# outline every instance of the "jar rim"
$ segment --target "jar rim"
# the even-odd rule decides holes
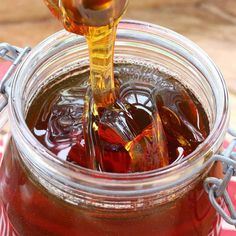
[[[19,102],[22,98],[18,88],[19,88],[19,80],[24,76],[23,72],[27,70],[27,63],[43,48],[53,42],[55,38],[59,38],[66,34],[68,38],[72,37],[71,34],[62,30],[52,35],[37,46],[33,50],[26,58],[22,64],[18,67],[14,77],[10,98],[9,106],[10,122],[12,125],[12,135],[17,145],[21,147],[25,147],[29,153],[36,153],[42,163],[44,163],[44,167],[59,175],[63,174],[64,177],[69,174],[68,179],[73,179],[77,181],[82,178],[87,178],[85,182],[94,186],[94,183],[99,184],[100,181],[107,186],[117,186],[121,187],[124,183],[128,185],[136,183],[141,180],[147,179],[149,184],[153,181],[153,178],[164,178],[168,174],[178,173],[179,169],[183,170],[190,165],[194,165],[199,162],[199,158],[205,155],[209,150],[209,148],[217,143],[217,150],[221,144],[218,143],[220,138],[225,134],[228,125],[229,117],[228,94],[224,79],[218,68],[205,52],[194,43],[180,34],[163,27],[148,23],[139,21],[123,20],[119,25],[118,30],[126,30],[135,32],[136,30],[154,35],[164,35],[172,40],[174,40],[180,45],[184,45],[192,53],[208,62],[208,70],[212,70],[216,76],[215,78],[222,86],[222,96],[223,94],[221,112],[216,114],[216,120],[210,133],[206,140],[193,152],[189,155],[181,162],[159,169],[145,172],[129,173],[125,174],[100,172],[73,165],[65,161],[59,159],[39,143],[27,127],[23,113],[19,106]],[[83,42],[84,38],[80,36],[77,36],[77,40]],[[204,163],[203,159],[200,163]]]

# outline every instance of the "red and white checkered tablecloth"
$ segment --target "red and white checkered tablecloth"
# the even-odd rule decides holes
[[[235,227],[228,224],[223,220],[222,221],[222,229],[220,235],[221,236],[234,236],[236,235],[236,231]],[[231,181],[228,189],[229,193],[229,194],[233,200],[235,207],[236,209],[236,177],[233,177],[232,181]],[[6,62],[0,64],[0,79],[3,77],[10,65],[10,63]],[[4,137],[0,139],[0,161],[1,159],[3,154],[3,148],[6,141],[6,137],[5,139]],[[227,147],[228,144],[227,139],[224,144],[224,147]],[[1,164],[1,161],[0,162]]]

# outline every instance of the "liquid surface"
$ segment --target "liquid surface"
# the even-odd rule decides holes
[[[88,90],[88,80],[89,72],[83,73],[76,72],[74,76],[65,79],[57,78],[62,81],[54,85],[53,82],[41,91],[29,108],[27,119],[27,124],[37,139],[46,147],[63,160],[67,160],[81,166],[103,171],[120,173],[135,172],[156,169],[181,160],[197,148],[205,139],[209,133],[208,118],[203,108],[195,96],[173,77],[156,69],[151,69],[147,67],[134,64],[121,63],[116,66],[115,73],[115,79],[120,83],[120,89],[116,102],[108,107],[98,109],[99,115],[88,117],[86,122],[93,127],[91,135],[93,148],[86,143],[86,132],[84,132],[85,112],[86,107],[85,96]],[[95,152],[90,155],[88,149]]]

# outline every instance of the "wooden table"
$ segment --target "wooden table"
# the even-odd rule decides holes
[[[236,83],[235,79],[236,73],[236,67],[235,63],[236,53],[236,0],[147,0],[143,1],[135,0],[130,0],[130,5],[127,13],[126,18],[136,19],[156,23],[172,29],[188,37],[202,47],[212,58],[220,68],[226,80],[230,93],[232,112],[231,125],[236,128]],[[62,28],[60,24],[52,17],[47,9],[44,5],[43,0],[1,0],[0,9],[0,41],[5,41],[20,46],[33,46],[49,35]]]

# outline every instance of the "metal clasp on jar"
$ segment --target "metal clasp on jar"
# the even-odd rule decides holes
[[[228,185],[231,180],[232,176],[236,176],[236,152],[234,151],[236,147],[236,130],[231,129],[230,128],[228,132],[232,137],[233,135],[233,139],[226,150],[220,155],[215,155],[212,159],[211,157],[210,162],[215,162],[219,161],[223,163],[224,171],[224,177],[223,179],[219,179],[214,177],[208,177],[204,182],[204,187],[209,196],[209,199],[213,206],[226,222],[236,227],[236,211],[235,206],[234,206],[227,190]],[[227,213],[222,207],[219,203],[219,197],[220,199],[221,197],[224,202],[229,213],[229,216]]]
[[[6,109],[5,108],[8,102],[9,89],[11,84],[12,75],[13,75],[17,67],[22,61],[26,54],[28,54],[31,49],[29,47],[23,48],[21,48],[7,44],[8,43],[0,43],[0,58],[2,58],[8,61],[12,62],[12,64],[7,72],[4,76],[0,83],[0,129],[3,127],[7,120],[6,116],[2,113],[4,113]]]

